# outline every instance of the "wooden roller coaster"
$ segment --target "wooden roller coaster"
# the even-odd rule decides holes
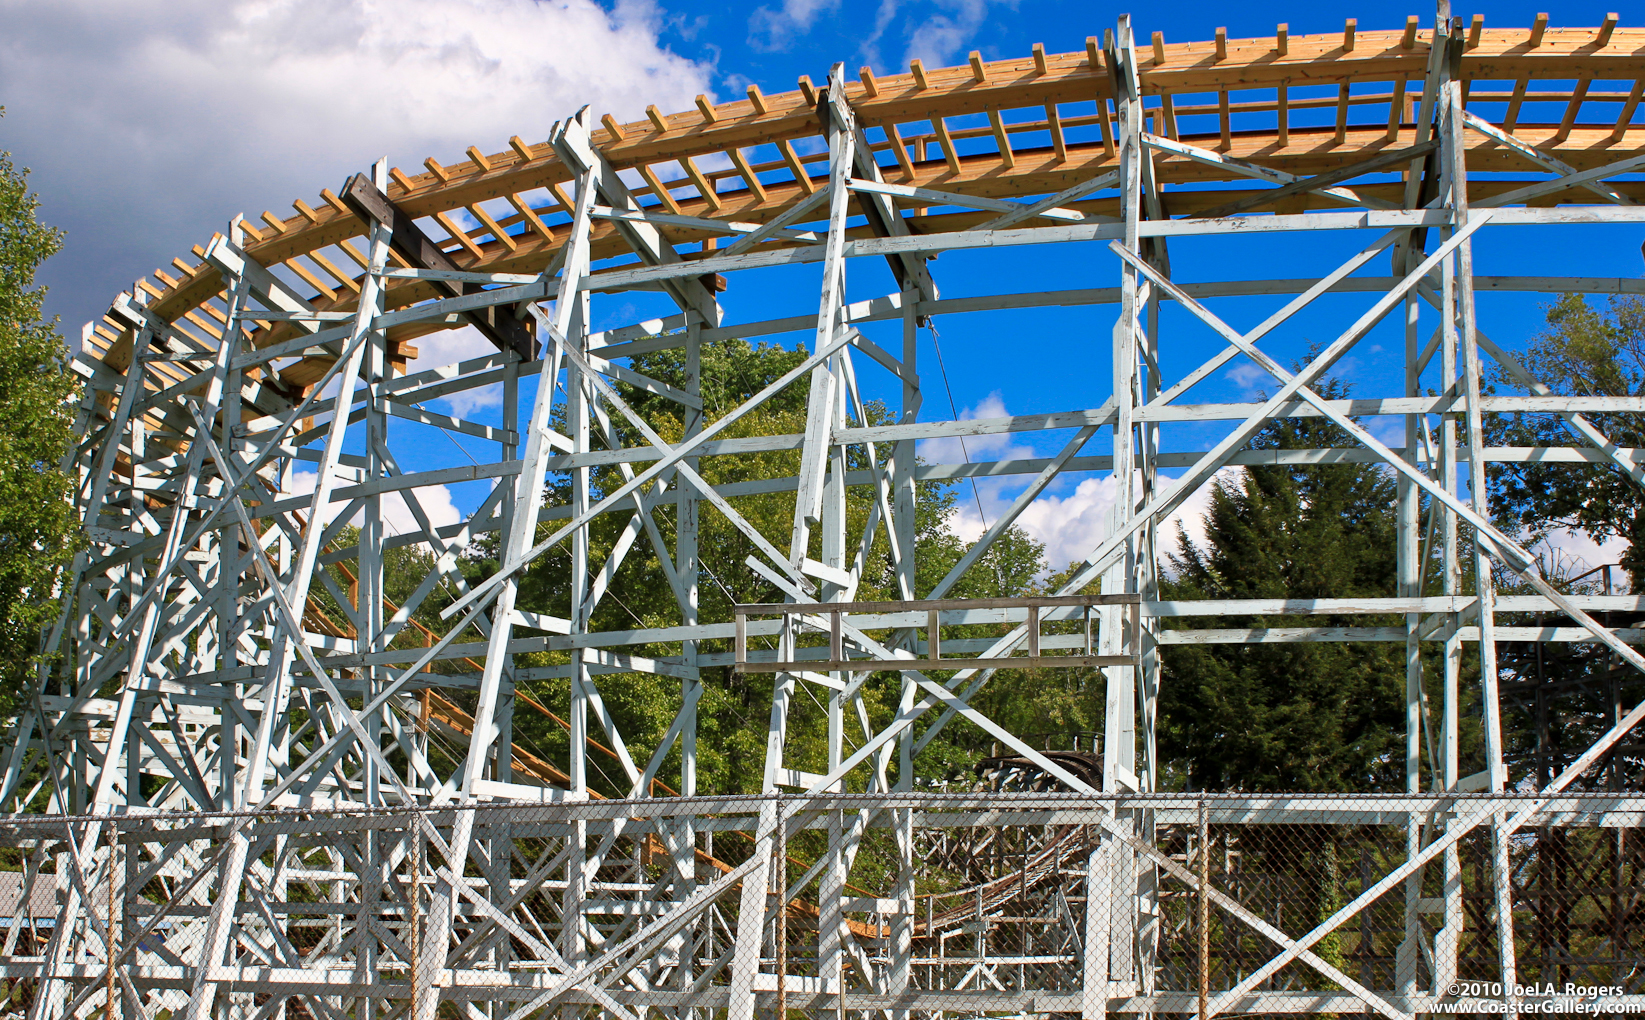
[[[548,133],[405,171],[383,164],[209,239],[121,293],[82,336],[78,503],[90,538],[0,775],[1,829],[33,882],[54,882],[60,912],[43,947],[10,931],[0,980],[27,983],[35,1020],[97,1015],[436,1017],[480,1005],[510,1017],[812,1011],[840,1016],[1432,1013],[1462,978],[1627,980],[1627,1003],[1644,1007],[1637,886],[1636,726],[1641,596],[1562,590],[1484,503],[1487,464],[1548,462],[1618,471],[1645,485],[1644,459],[1587,416],[1645,414],[1645,396],[1556,394],[1477,325],[1479,293],[1645,294],[1645,281],[1576,274],[1574,251],[1525,251],[1528,276],[1476,275],[1474,246],[1530,226],[1645,225],[1645,29],[1454,19],[1447,5],[1385,28],[1177,43],[1121,20],[1081,49],[885,75],[836,67],[794,89],[624,122],[584,108]],[[1406,655],[1404,792],[1322,801],[1171,795],[1154,743],[1165,645],[1397,641]],[[1398,476],[1396,592],[1383,597],[1161,600],[1161,524],[1229,467],[1372,463]],[[1005,313],[1026,332],[1039,309],[1102,309],[1078,365],[1079,409],[956,421],[921,416],[921,332],[938,316]],[[1605,716],[1527,774],[1503,749],[1497,643],[1576,642],[1604,649]],[[955,587],[1063,473],[1103,474],[1114,499],[1101,538],[1042,599],[963,600]],[[698,795],[697,705],[720,668],[773,677],[770,728],[747,797]],[[990,718],[975,698],[1000,668],[1081,668],[1104,705],[1089,751],[1050,751]],[[921,483],[1017,476],[1021,491],[935,584],[915,568]],[[705,409],[705,345],[799,334],[796,367],[733,409]],[[1078,289],[1000,293],[1012,264],[968,294],[939,294],[932,260],[945,251],[1012,255],[1036,244],[1067,259]],[[565,683],[564,763],[516,741],[519,686]],[[926,791],[932,742],[949,726],[995,749],[965,794]],[[598,609],[634,550],[668,587],[652,617],[607,628]],[[600,691],[642,675],[676,712],[665,733],[634,737]],[[1014,433],[1061,452],[927,464],[918,442]],[[1168,250],[1286,237],[1215,279],[1173,280]],[[1339,401],[1315,388],[1375,328],[1388,338],[1374,392]],[[1252,449],[1258,431],[1301,414],[1327,417],[1346,439],[1323,449]],[[1528,447],[1485,447],[1487,414],[1553,415],[1568,432]],[[1270,338],[1305,308],[1336,337],[1292,371]],[[1274,386],[1258,400],[1201,403],[1197,386],[1237,359]],[[710,577],[699,548],[705,518],[753,550],[733,578]],[[807,390],[803,432],[764,436],[752,415],[789,387]],[[800,265],[820,275],[819,302],[780,308],[761,271]],[[738,510],[748,496],[795,495],[786,549]],[[383,555],[416,544],[431,555],[414,593],[388,599]],[[468,483],[487,490],[452,523],[431,519],[420,492]],[[422,365],[418,338],[472,327],[474,349],[450,365]],[[1275,305],[1261,326],[1235,329],[1206,303],[1235,296]],[[519,579],[534,565],[564,582],[568,606],[535,604]],[[827,720],[825,747],[789,739],[789,720],[812,699]],[[778,478],[714,472],[751,452],[793,458]],[[479,580],[457,567],[465,543],[494,538],[498,570]],[[854,601],[872,562],[887,564],[892,601]],[[858,369],[893,396],[886,422],[869,413]],[[1321,238],[1347,237],[1358,253],[1320,270]],[[424,405],[500,392],[496,414]],[[668,403],[665,427],[629,406],[640,391]],[[441,462],[418,439],[438,433],[466,456]],[[1069,375],[1034,346],[1021,345],[1024,366]],[[390,498],[415,521],[396,535],[384,523]]]

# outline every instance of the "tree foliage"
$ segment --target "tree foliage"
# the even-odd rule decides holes
[[[1159,710],[1159,744],[1167,787],[1279,791],[1396,790],[1404,786],[1404,646],[1396,641],[1166,646]],[[1395,595],[1395,484],[1389,472],[1369,464],[1255,465],[1214,491],[1203,545],[1184,544],[1162,585],[1165,599],[1309,598]],[[665,550],[675,549],[676,505],[670,493],[653,505],[649,527],[628,506],[597,517],[589,529],[589,562],[596,570],[622,541],[633,543],[589,623],[597,631],[666,627],[680,623],[679,608],[649,532],[653,526]],[[762,780],[774,678],[704,666],[697,732],[699,793],[757,792]],[[1000,670],[972,697],[972,705],[1013,733],[1056,747],[1102,728],[1106,690],[1100,670]],[[742,486],[729,497],[748,522],[777,547],[786,546],[793,515],[793,493],[783,481],[799,471],[799,451],[762,444],[739,455],[702,457],[699,471],[715,487]],[[736,603],[782,601],[781,593],[744,566],[757,547],[734,523],[705,505],[699,524],[700,623],[727,622]],[[716,421],[802,360],[804,351],[735,340],[704,345],[701,360],[705,420]],[[666,675],[638,672],[597,675],[595,683],[633,758],[641,766],[662,739],[681,700],[681,681]],[[1012,528],[951,591],[956,598],[1045,593],[1066,578],[1048,574],[1043,545]],[[920,483],[916,597],[927,594],[968,549],[952,528],[956,500],[948,485]],[[916,783],[967,780],[971,764],[992,750],[990,737],[958,719],[928,743],[916,761]],[[807,772],[827,771],[826,707],[815,689],[799,685],[789,715],[784,764]],[[570,548],[561,544],[533,564],[521,581],[520,608],[561,617],[572,615]],[[569,704],[568,653],[542,650],[517,656],[520,691],[563,717]],[[808,384],[801,380],[722,434],[726,440],[802,433]],[[1349,436],[1319,418],[1277,421],[1251,441],[1257,450],[1354,446]],[[569,750],[565,727],[539,712],[515,710],[514,742],[537,757],[562,762]],[[887,543],[878,533],[863,554],[858,600],[900,598]],[[679,404],[624,384],[622,396],[665,440],[678,441],[687,426]],[[871,725],[884,726],[896,710],[902,677],[891,671],[871,677],[861,688]],[[641,357],[635,370],[677,388],[686,382],[679,348]],[[847,495],[847,547],[854,550],[873,509],[873,488],[854,484]],[[590,754],[592,787],[620,795],[628,784],[610,752]],[[408,560],[390,565],[386,594],[408,591],[427,564]],[[477,580],[497,567],[494,539],[478,542],[464,568]],[[1287,626],[1397,625],[1401,619],[1287,617]],[[590,485],[595,501],[625,480],[616,467],[592,471]],[[572,479],[550,475],[545,506],[567,508]],[[947,639],[999,637],[1004,624],[950,629]],[[451,595],[437,591],[417,614],[432,626]],[[870,404],[854,413],[871,426],[892,420],[885,408]],[[1271,618],[1222,618],[1219,627],[1272,626]],[[866,471],[868,451],[856,446],[848,452],[848,469]],[[612,417],[619,444],[636,443],[628,422]],[[665,658],[676,646],[628,648],[636,655]],[[703,654],[728,653],[729,640],[700,642]],[[658,774],[666,781],[679,774],[676,749]],[[592,738],[609,741],[596,720],[590,720]],[[553,518],[541,525],[539,538],[560,527]],[[1345,387],[1329,384],[1324,395],[1341,398]],[[329,610],[344,613],[335,595],[326,595]],[[349,578],[339,575],[335,589],[348,592]]]
[[[1531,542],[1567,529],[1585,533],[1598,542],[1620,537],[1630,543],[1621,560],[1636,590],[1645,590],[1645,491],[1623,472],[1610,464],[1526,462],[1491,464],[1489,478],[1491,507],[1496,516],[1517,522]],[[1634,396],[1645,394],[1645,303],[1636,296],[1613,296],[1603,311],[1578,294],[1567,294],[1546,309],[1546,328],[1530,340],[1521,358],[1528,372],[1559,394],[1597,396]],[[1569,445],[1575,438],[1557,414],[1515,413],[1495,416],[1488,423],[1487,444],[1505,446]],[[1583,415],[1619,448],[1645,447],[1645,433],[1636,414],[1596,412]]]
[[[1596,644],[1505,642],[1498,647],[1503,672],[1505,753],[1515,772],[1548,780],[1613,725],[1617,703],[1637,703],[1642,686],[1637,670],[1618,668],[1609,652]],[[1613,464],[1541,462],[1490,464],[1488,477],[1493,513],[1518,523],[1526,540],[1535,542],[1567,529],[1599,541],[1622,538],[1627,544],[1619,558],[1635,592],[1645,590],[1645,490]],[[1612,296],[1602,308],[1578,294],[1567,294],[1545,309],[1545,326],[1519,355],[1529,373],[1557,393],[1590,396],[1637,396],[1645,393],[1645,302],[1635,295]],[[1570,445],[1576,437],[1557,415],[1517,412],[1488,419],[1488,443],[1504,446]],[[1617,447],[1645,447],[1645,432],[1636,413],[1592,412],[1583,415]],[[1602,779],[1590,772],[1587,782],[1637,781],[1640,757],[1635,752],[1606,767],[1621,769]],[[1503,621],[1524,626],[1576,625],[1558,615],[1526,614]],[[1584,566],[1553,557],[1544,566],[1545,575],[1577,574]],[[1608,626],[1631,626],[1635,613],[1595,613]],[[1602,590],[1596,576],[1567,589],[1592,595]]]
[[[1376,790],[1403,787],[1403,645],[1387,642],[1297,642],[1164,646],[1158,743],[1172,780],[1197,790],[1317,791]],[[1239,480],[1216,481],[1205,523],[1206,543],[1199,547],[1179,531],[1181,552],[1170,557],[1171,575],[1161,584],[1164,599],[1316,598],[1396,595],[1394,485],[1389,473],[1367,464],[1321,465],[1250,465]],[[1340,428],[1318,417],[1277,420],[1252,439],[1252,448],[1277,450],[1354,445]],[[1284,626],[1369,626],[1374,617],[1285,617]],[[1272,618],[1219,618],[1217,626],[1233,629],[1273,626]],[[1334,382],[1322,391],[1329,398],[1343,397],[1346,388]]]
[[[8,153],[0,152],[0,406],[6,409],[0,421],[0,622],[0,698],[10,700],[30,683],[42,628],[55,616],[57,579],[73,553],[80,525],[71,499],[73,483],[59,465],[73,440],[72,398],[78,387],[67,365],[67,352],[52,322],[41,319],[45,289],[34,284],[37,267],[60,248],[61,233],[37,221],[38,198],[27,190],[27,170],[16,170]]]
[[[697,741],[700,793],[758,792],[762,781],[773,686],[770,674],[736,674],[726,667],[704,667]],[[723,515],[704,504],[699,517],[699,621],[728,622],[736,603],[783,601],[780,591],[745,567],[750,554],[763,559],[752,540]],[[788,547],[795,497],[777,481],[799,473],[800,451],[781,449],[703,458],[697,469],[716,488],[740,484],[751,490],[730,497],[737,511],[774,546]],[[673,626],[680,620],[677,602],[647,529],[640,531],[592,616],[591,630],[618,630]],[[702,345],[700,372],[706,425],[723,417],[804,359],[805,351],[733,340]],[[595,678],[601,696],[640,766],[664,735],[680,702],[680,680],[651,673],[622,673]],[[945,484],[920,483],[915,527],[919,554],[914,584],[917,594],[929,592],[967,550],[951,528],[954,498]],[[1043,547],[1013,530],[973,567],[952,593],[957,597],[1024,593],[1043,571]],[[538,559],[521,582],[520,607],[565,618],[571,614],[571,547],[564,543]],[[809,382],[804,377],[720,434],[723,440],[803,433]],[[789,713],[787,762],[791,767],[822,772],[827,760],[826,711],[801,690]],[[676,442],[687,426],[680,404],[622,383],[623,400],[667,441]],[[879,529],[863,558],[857,599],[900,598],[888,545]],[[922,769],[957,776],[980,752],[961,726],[948,732],[921,756]],[[564,759],[567,737],[563,729],[538,713],[515,713],[516,741],[549,759]],[[589,560],[597,571],[631,526],[631,506],[597,517],[589,529]],[[685,385],[684,351],[673,347],[635,359],[635,371],[678,388]],[[875,501],[872,486],[853,485],[847,493],[847,557],[854,556]],[[872,718],[884,723],[895,711],[901,675],[885,673],[864,684],[863,697]],[[569,702],[568,680],[522,681],[521,689],[562,716]],[[675,549],[676,505],[670,494],[650,514],[665,549]],[[622,789],[621,772],[608,754],[591,756],[594,787],[610,793]],[[561,508],[570,502],[571,478],[551,475],[544,506]],[[593,499],[623,483],[617,468],[592,472]],[[482,543],[468,570],[481,577],[496,568],[494,545]],[[569,656],[545,651],[519,657],[525,668],[564,666]],[[889,424],[887,409],[870,401],[860,412],[867,425]],[[612,423],[622,443],[644,442],[626,421],[614,415]],[[848,471],[868,469],[867,449],[859,446],[848,451]],[[662,645],[631,649],[640,656],[669,656],[677,650]],[[730,641],[707,642],[699,650],[709,653],[730,651]],[[677,749],[661,774],[677,774]],[[820,556],[819,537],[814,531],[810,556]],[[874,452],[881,463],[892,451],[882,445]],[[543,538],[557,525],[542,526]]]

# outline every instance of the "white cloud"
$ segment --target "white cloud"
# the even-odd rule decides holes
[[[879,42],[897,11],[900,0],[881,0],[876,12],[873,26],[861,45],[861,53],[866,64],[877,66],[881,65],[881,56]],[[891,72],[899,69],[886,68]]]
[[[1224,373],[1225,379],[1241,389],[1247,398],[1255,396],[1263,387],[1273,388],[1275,378],[1260,366],[1250,361],[1239,361]]]
[[[1573,530],[1552,535],[1528,550],[1544,560],[1547,569],[1558,575],[1573,577],[1603,565],[1618,563],[1629,546],[1628,540],[1614,537],[1600,544],[1585,534]],[[1628,591],[1628,579],[1625,571],[1612,569],[1613,590]],[[1597,582],[1602,579],[1596,573],[1584,582]]]
[[[749,45],[755,49],[769,52],[786,50],[797,37],[808,33],[820,15],[837,11],[840,0],[784,0],[776,11],[766,6],[757,7],[749,17]]]
[[[449,489],[444,486],[419,487],[411,493],[433,526],[438,528],[457,523],[466,518],[453,503]],[[384,523],[390,535],[410,534],[421,531],[421,527],[407,502],[408,493],[403,490],[384,494],[381,505]],[[313,494],[318,478],[318,471],[298,469],[292,472],[292,487],[283,491],[282,496]],[[349,504],[343,501],[333,501],[322,514],[327,525]],[[360,524],[363,515],[357,514],[349,523]]]
[[[486,356],[495,352],[495,346],[470,325],[453,330],[444,330],[417,338],[412,345],[418,349],[418,356],[408,363],[407,373],[412,374]],[[452,415],[459,418],[469,418],[477,411],[502,407],[502,384],[495,383],[484,387],[456,392],[439,399]]]
[[[1017,517],[1015,524],[1035,540],[1044,544],[1047,567],[1054,572],[1088,557],[1112,531],[1115,480],[1106,474],[1086,474],[1068,494],[1043,493]],[[1029,480],[1027,474],[984,478],[960,480],[950,527],[961,540],[973,542],[1002,516]],[[979,436],[930,439],[919,442],[919,456],[928,463],[945,464],[1045,457],[1044,453],[1018,441],[1014,433],[1001,433]],[[1203,548],[1206,541],[1205,518],[1211,504],[1213,485],[1240,486],[1245,469],[1227,466],[1183,501],[1158,527],[1159,553],[1163,567],[1167,554],[1180,552],[1179,523],[1188,542]],[[1600,565],[1617,563],[1628,545],[1625,539],[1612,539],[1600,544],[1580,532],[1560,532],[1530,549],[1560,575],[1575,576]],[[961,420],[1004,417],[1010,414],[997,391],[959,414]],[[1388,443],[1398,446],[1403,440],[1403,427],[1397,420],[1373,419],[1371,430]],[[1091,456],[1104,436],[1100,432],[1084,452]],[[1613,570],[1613,583],[1626,586],[1626,574]],[[1172,484],[1170,477],[1161,476],[1161,489]]]
[[[1054,570],[1086,557],[1111,533],[1115,482],[1112,475],[1082,479],[1073,492],[1064,497],[1044,495],[1026,508],[1016,522],[1031,536],[1044,544],[1047,564]]]
[[[909,37],[904,63],[917,57],[928,66],[946,66],[956,63],[970,45],[972,40],[988,19],[990,0],[938,0],[937,6],[945,11],[927,18]],[[1017,0],[998,0],[1004,6],[1015,9]]]
[[[1391,416],[1377,416],[1360,420],[1360,424],[1375,438],[1390,448],[1399,449],[1405,446],[1405,419]]]
[[[1111,532],[1115,483],[1111,475],[1085,475],[1068,494],[1043,493],[1018,516],[1016,524],[1032,538],[1044,544],[1047,566],[1058,571],[1069,563],[1086,558]],[[1005,512],[1029,480],[1026,475],[978,479],[974,496],[969,479],[960,483],[951,526],[964,541],[975,541]],[[921,441],[919,456],[929,463],[956,463],[1044,457],[1043,453],[1017,441],[1013,434],[1005,433],[964,438],[953,437]],[[1163,522],[1159,530],[1161,555],[1176,549],[1178,521],[1183,523],[1191,541],[1204,542],[1203,516],[1211,501],[1209,484],[1193,494]],[[1002,417],[1009,413],[997,391],[961,413],[961,420]],[[1219,471],[1217,479],[1239,478],[1240,468]],[[1085,452],[1090,455],[1101,437],[1100,433]]]
[[[653,0],[619,0],[610,11],[593,0],[174,0],[161,4],[131,0],[0,0],[0,94],[5,100],[4,138],[19,165],[33,168],[44,220],[69,231],[64,254],[46,264],[41,279],[55,288],[49,304],[73,326],[93,316],[136,276],[203,241],[236,213],[290,215],[294,197],[318,205],[318,194],[386,154],[392,163],[416,170],[426,155],[457,163],[468,144],[495,153],[515,134],[535,142],[585,102],[626,120],[638,117],[649,102],[666,109],[686,109],[696,94],[710,92],[711,67],[667,51],[658,41],[660,16]]]
[[[1054,571],[1066,567],[1069,563],[1087,559],[1111,533],[1114,498],[1114,481],[1111,475],[1085,476],[1068,495],[1043,494],[1024,510],[1015,522],[1027,535],[1044,544],[1047,566]],[[1202,545],[1205,539],[1204,516],[1210,504],[1211,488],[1206,484],[1189,497],[1159,525],[1159,553],[1163,565],[1166,554],[1178,551],[1178,523],[1182,524],[1189,540]],[[969,493],[960,494],[951,526],[962,539],[971,542],[987,530]],[[1012,494],[996,491],[981,492],[990,525],[1009,507]],[[1231,468],[1219,472],[1216,480],[1238,479],[1241,469]],[[1170,484],[1170,480],[1162,478],[1162,487]]]
[[[990,460],[1036,456],[1032,448],[1017,442],[1012,433],[994,433],[976,436],[948,437],[924,440],[918,444],[919,455],[931,463],[961,463],[967,460]],[[991,419],[1010,416],[1000,393],[995,391],[973,406],[960,411],[959,420]]]

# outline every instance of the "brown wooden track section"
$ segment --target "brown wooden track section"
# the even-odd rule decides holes
[[[1140,34],[1136,51],[1151,131],[1294,174],[1314,176],[1416,142],[1411,106],[1420,98],[1433,33],[1412,23],[1404,29],[1228,40],[1181,43]],[[1053,193],[1115,166],[1109,68],[1098,38],[1082,52],[1028,56],[875,78],[866,71],[846,89],[887,181],[999,199]],[[804,77],[797,91],[719,104],[700,99],[697,109],[620,124],[604,116],[593,137],[615,168],[636,170],[647,183],[634,189],[653,211],[745,223],[765,222],[820,185],[827,157],[798,154],[821,150],[815,86]],[[1460,69],[1472,110],[1578,170],[1603,165],[1645,148],[1645,124],[1631,125],[1645,78],[1645,28],[1485,28],[1476,20],[1462,29],[1467,41]],[[459,269],[539,274],[568,231],[564,188],[572,175],[547,146],[515,139],[497,154],[473,148],[449,166],[429,158],[421,174],[392,170],[388,198],[419,221]],[[248,255],[278,271],[322,310],[351,309],[358,293],[364,225],[329,188],[285,218],[268,212],[248,230]],[[159,315],[212,347],[221,324],[221,280],[194,255],[135,283]],[[1545,172],[1517,153],[1469,131],[1468,167],[1483,174]],[[131,334],[106,316],[87,337],[86,349],[122,376],[129,366]],[[1158,179],[1170,186],[1246,179],[1186,158],[1155,156]],[[261,402],[293,398],[323,373],[327,359],[284,364]],[[1166,215],[1192,215],[1250,193],[1246,190],[1165,191]],[[972,228],[994,215],[936,208],[906,221],[915,233]],[[389,308],[402,307],[437,296],[428,282],[395,280],[388,293]],[[628,250],[608,220],[593,229],[593,258],[612,259]],[[1312,194],[1253,212],[1344,207]],[[1358,184],[1359,193],[1399,202],[1403,189],[1396,184]],[[702,243],[707,231],[665,226],[663,235],[676,244]],[[1470,184],[1475,199],[1518,186],[1493,176]],[[1070,205],[1086,212],[1116,215],[1117,201],[1099,197]],[[419,324],[390,330],[396,345],[443,326]],[[289,326],[272,325],[253,334],[258,345],[289,337]],[[1547,197],[1545,203],[1595,201],[1580,189]],[[1617,190],[1645,201],[1645,184],[1620,183]],[[180,381],[187,370],[156,364],[159,375]],[[1281,90],[1289,112],[1282,125],[1277,109]],[[462,231],[454,215],[477,227]]]

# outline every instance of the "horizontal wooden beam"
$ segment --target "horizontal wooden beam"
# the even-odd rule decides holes
[[[1118,655],[1093,655],[1089,656],[1025,656],[985,658],[796,660],[783,662],[751,661],[734,663],[735,672],[752,674],[784,672],[916,669],[923,671],[974,669],[1093,668],[1138,665],[1137,657]]]
[[[415,267],[447,273],[457,273],[461,269],[417,225],[411,215],[393,202],[363,174],[356,174],[346,183],[341,195],[344,202],[365,222],[376,221],[390,226],[390,245]],[[513,350],[526,362],[535,358],[536,343],[529,327],[506,306],[492,305],[469,312],[469,319],[479,332],[502,350]],[[478,292],[483,289],[479,284],[443,279],[429,281],[433,287],[455,297]]]

